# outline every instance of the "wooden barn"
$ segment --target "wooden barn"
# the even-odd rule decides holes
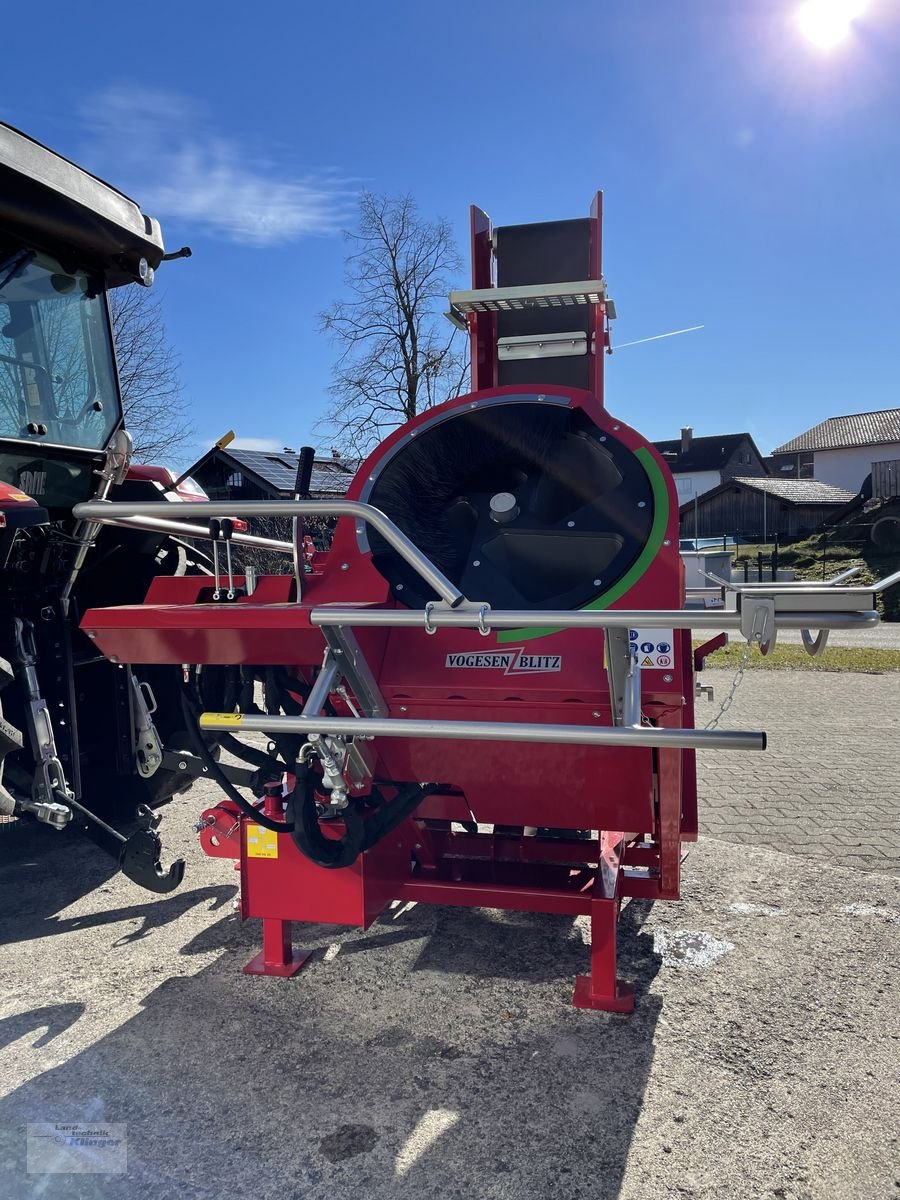
[[[831,523],[856,497],[854,493],[837,486],[810,479],[784,479],[735,477],[680,506],[680,531],[682,539],[731,536],[744,541],[769,541],[775,538],[801,538],[813,532],[824,523]]]

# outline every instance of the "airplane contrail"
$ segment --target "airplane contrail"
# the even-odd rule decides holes
[[[702,329],[706,327],[703,324],[648,337],[625,343],[621,343],[612,347],[615,351],[626,347],[671,337],[681,334]]]

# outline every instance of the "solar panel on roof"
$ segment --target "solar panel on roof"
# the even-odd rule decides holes
[[[229,448],[227,455],[266,481],[273,490],[281,492],[291,492],[294,486],[299,455],[286,453],[280,455],[237,447],[237,449]],[[311,492],[335,495],[344,495],[355,472],[357,464],[346,460],[331,458],[315,459],[311,482]]]

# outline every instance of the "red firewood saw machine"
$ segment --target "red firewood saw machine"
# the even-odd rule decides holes
[[[686,609],[674,479],[654,447],[604,406],[603,368],[614,310],[601,269],[601,194],[587,218],[494,228],[482,210],[471,209],[472,290],[451,293],[449,317],[469,329],[473,391],[417,416],[388,437],[362,464],[345,500],[247,503],[237,515],[234,500],[181,505],[193,523],[208,519],[216,552],[232,516],[294,516],[293,572],[266,576],[221,574],[154,579],[143,604],[88,610],[81,628],[114,663],[230,665],[266,681],[267,711],[199,712],[199,695],[186,689],[184,702],[198,733],[196,761],[183,769],[217,778],[227,795],[204,813],[197,828],[207,854],[239,859],[241,914],[263,921],[263,949],[245,971],[291,976],[306,956],[292,948],[291,921],[368,926],[395,900],[590,916],[590,972],[576,980],[574,1003],[587,1008],[629,1011],[634,990],[616,975],[616,926],[623,898],[678,899],[683,843],[697,838],[696,750],[765,750],[765,733],[695,727],[696,674],[704,656],[731,629],[766,654],[781,628],[802,629],[810,653],[821,651],[828,631],[876,624],[876,592],[899,581],[900,573],[868,588],[801,583],[738,587],[735,610]],[[86,522],[153,520],[154,505],[93,501],[74,510]],[[302,521],[321,516],[339,517],[329,552],[315,552]],[[218,767],[207,744],[215,738],[255,770]],[[269,750],[238,741],[242,731],[269,735]],[[691,630],[720,635],[694,652]],[[239,790],[253,776],[255,796]]]

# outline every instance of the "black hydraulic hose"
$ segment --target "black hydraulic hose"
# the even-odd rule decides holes
[[[352,801],[339,813],[346,829],[344,836],[339,839],[328,837],[323,833],[319,822],[314,793],[316,777],[305,763],[298,763],[296,770],[296,786],[288,801],[287,813],[292,822],[291,835],[299,851],[315,864],[323,868],[337,869],[352,865],[365,847],[366,822],[363,817],[358,801]]]
[[[297,786],[288,801],[288,813],[293,822],[292,837],[299,850],[316,865],[330,870],[352,865],[360,854],[374,846],[407,818],[434,788],[412,783],[401,785],[396,797],[391,802],[382,802],[381,807],[368,818],[364,818],[358,800],[351,801],[339,814],[346,831],[342,839],[325,836],[319,823],[314,794],[316,777],[304,763],[297,767]],[[373,795],[380,799],[377,789],[373,789]]]
[[[369,849],[398,826],[405,819],[410,815],[426,796],[437,790],[435,785],[421,785],[413,783],[399,785],[398,793],[392,801],[384,803],[367,821],[363,849]]]
[[[296,781],[294,790],[287,799],[287,822],[276,821],[249,803],[227,778],[211,754],[199,729],[198,714],[191,701],[186,686],[182,689],[182,704],[187,730],[197,752],[210,774],[242,813],[260,825],[276,833],[289,832],[298,848],[310,861],[324,868],[337,869],[351,865],[363,851],[368,850],[400,824],[438,785],[401,784],[397,795],[391,802],[385,802],[369,819],[364,819],[359,801],[351,801],[339,815],[345,826],[345,835],[340,839],[328,837],[321,831],[315,799],[315,785],[318,778],[303,761],[294,767]],[[373,788],[373,795],[381,795]]]
[[[243,814],[265,828],[275,832],[292,832],[292,824],[274,820],[246,800],[222,771],[210,752],[199,728],[198,714],[189,697],[187,687],[183,687],[181,697],[186,729],[196,752],[212,777]]]
[[[253,747],[248,746],[232,735],[226,732],[220,732],[216,734],[220,745],[236,757],[260,769],[267,767],[274,761],[268,754]]]

